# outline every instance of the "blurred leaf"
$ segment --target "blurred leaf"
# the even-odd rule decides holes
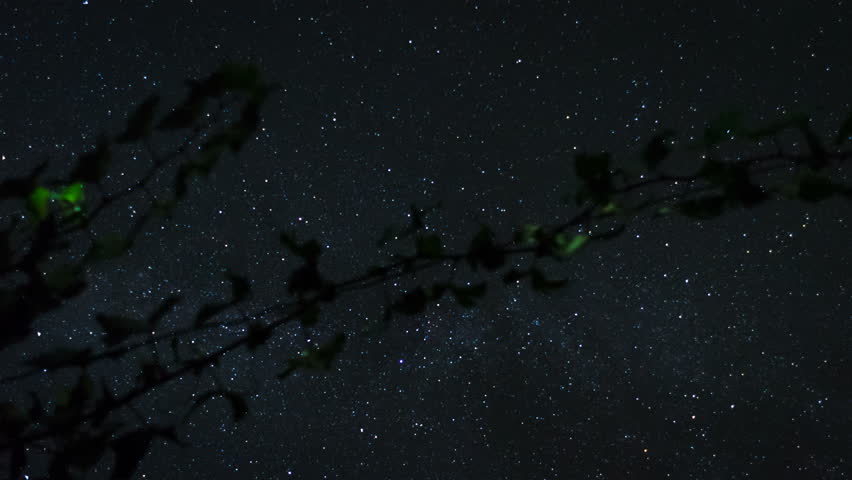
[[[230,281],[232,288],[232,302],[234,303],[241,302],[251,297],[251,286],[249,280],[245,277],[236,275],[229,270],[225,272],[226,278]]]
[[[478,284],[469,286],[451,286],[450,288],[456,299],[460,305],[466,308],[474,307],[476,304],[476,300],[482,298],[485,294],[487,290],[487,284],[484,282]]]
[[[601,206],[600,214],[605,216],[613,215],[619,213],[622,209],[615,201],[611,201],[602,207]]]
[[[230,403],[232,412],[232,417],[234,422],[237,422],[243,419],[249,413],[248,405],[244,397],[237,393],[231,391],[227,391],[223,393]]]
[[[303,243],[299,243],[294,236],[283,231],[280,236],[281,243],[287,247],[291,252],[307,261],[314,261],[322,254],[322,249],[318,241],[314,239],[309,240]]]
[[[403,295],[394,305],[395,310],[408,315],[414,315],[422,312],[425,308],[430,298],[423,287],[418,287]]]
[[[82,206],[85,201],[84,184],[80,182],[75,182],[63,188],[59,194],[59,198],[64,201],[73,206]]]
[[[345,333],[338,333],[334,339],[318,347],[303,351],[299,357],[289,360],[287,369],[277,376],[280,378],[285,378],[295,371],[301,368],[316,369],[329,369],[333,361],[342,350],[346,339]]]
[[[114,232],[95,239],[87,255],[87,259],[94,261],[99,261],[111,259],[124,255],[132,246],[132,241],[127,237],[120,233]]]
[[[739,111],[729,111],[722,113],[715,119],[710,122],[709,126],[705,128],[704,137],[705,146],[712,147],[733,136],[738,134],[742,129],[742,124],[744,117],[743,113]]]
[[[416,239],[416,253],[418,257],[425,258],[435,258],[440,257],[443,253],[443,248],[440,237],[434,234],[427,234],[423,235],[419,235]]]
[[[7,436],[14,437],[22,433],[28,427],[30,422],[27,412],[17,406],[12,402],[7,401],[0,403],[0,432]]]
[[[835,139],[835,145],[840,146],[851,138],[852,138],[852,111],[847,117],[846,117],[838,131],[837,135]]]
[[[610,170],[610,156],[607,152],[598,154],[577,154],[575,162],[575,172],[577,176],[582,182],[583,186],[577,195],[577,199],[578,203],[582,203],[587,199],[591,199],[596,202],[601,203],[607,202],[613,190],[613,185]]]
[[[109,141],[106,136],[101,136],[94,151],[80,155],[77,164],[71,174],[71,178],[77,181],[96,183],[100,182],[107,173],[111,162],[111,154]]]
[[[106,334],[105,342],[109,345],[115,345],[121,343],[132,335],[150,332],[150,327],[146,321],[138,318],[130,318],[116,315],[98,314],[95,319],[101,326]]]
[[[288,282],[288,290],[291,294],[302,295],[322,290],[325,285],[325,283],[315,263],[306,263],[292,272]]]
[[[306,327],[310,327],[314,325],[318,322],[319,318],[320,310],[316,304],[312,304],[305,307],[305,311],[300,315],[300,321],[302,326]]]
[[[85,288],[86,283],[83,277],[83,270],[79,265],[63,264],[45,275],[45,284],[49,290],[63,298],[67,298],[78,294]]]
[[[262,85],[260,72],[257,66],[249,64],[226,63],[218,71],[223,85],[226,90],[233,90],[242,91],[248,93],[255,93]]]
[[[590,238],[588,235],[580,234],[573,235],[569,241],[568,235],[560,233],[555,236],[554,239],[556,247],[555,249],[557,254],[563,256],[570,256],[587,243]]]
[[[686,216],[697,219],[708,219],[716,217],[720,215],[724,212],[725,202],[725,197],[721,195],[709,195],[698,198],[682,201],[677,203],[675,207],[679,212]]]
[[[246,345],[249,350],[253,351],[262,345],[266,343],[273,333],[271,329],[258,322],[254,322],[248,325],[247,341]]]
[[[156,108],[159,103],[160,99],[158,95],[152,95],[136,108],[136,109],[129,117],[126,130],[115,139],[119,143],[127,143],[136,141],[150,136],[152,129]]]
[[[670,139],[675,136],[674,130],[665,130],[652,138],[643,151],[642,158],[643,162],[649,170],[654,171],[671,152],[669,144]]]
[[[25,469],[27,465],[27,460],[26,447],[22,444],[11,446],[9,477],[11,479],[17,479],[22,478]]]
[[[750,140],[755,141],[774,136],[795,125],[795,121],[793,117],[777,120],[766,125],[755,129],[746,130],[741,133]]]
[[[80,366],[88,364],[92,352],[92,348],[79,348],[59,347],[48,352],[38,355],[25,363],[39,369],[51,370],[71,366]]]
[[[831,197],[836,194],[844,194],[848,195],[852,194],[852,188],[835,182],[827,176],[819,174],[815,172],[804,172],[798,176],[796,197],[807,202],[818,202]]]
[[[185,101],[167,114],[156,127],[160,130],[169,130],[189,128],[193,126],[201,117],[207,105],[206,99],[202,96],[195,94],[190,94]]]
[[[538,242],[543,231],[542,227],[539,225],[529,224],[521,225],[521,228],[514,233],[514,240],[518,245],[525,246],[533,245]]]
[[[521,271],[517,270],[513,268],[507,273],[503,277],[503,282],[506,284],[511,284],[516,282],[524,278],[529,275],[529,272]]]
[[[563,287],[567,282],[567,280],[558,280],[548,279],[541,271],[536,268],[530,269],[531,283],[532,288],[537,291],[543,293],[549,293]]]
[[[143,429],[132,432],[112,441],[111,446],[115,453],[115,462],[110,479],[115,480],[122,480],[131,479],[134,475],[141,461],[147,453],[154,435],[153,431],[148,429]]]
[[[169,313],[181,300],[181,297],[175,296],[170,296],[163,300],[156,310],[152,314],[147,317],[145,322],[150,330],[155,329],[163,317]]]
[[[224,311],[232,305],[229,303],[209,303],[202,306],[196,315],[195,323],[194,324],[196,328],[202,326],[206,321]]]
[[[467,259],[472,268],[475,269],[480,265],[489,270],[495,270],[502,266],[505,262],[505,252],[494,244],[494,234],[490,227],[484,225],[474,237],[470,245],[467,255]]]
[[[796,120],[797,125],[804,136],[811,152],[808,163],[811,168],[818,171],[828,165],[828,160],[827,151],[820,137],[813,130],[810,125],[810,118],[804,115],[799,115]]]
[[[40,221],[46,218],[49,212],[49,202],[52,196],[51,191],[43,187],[36,187],[29,195],[27,203],[27,207],[30,213],[34,216],[37,221]]]

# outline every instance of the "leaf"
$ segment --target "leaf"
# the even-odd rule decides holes
[[[132,246],[132,240],[120,233],[114,232],[95,239],[87,255],[87,260],[98,261],[108,260],[119,257],[125,254]]]
[[[232,416],[234,422],[238,422],[247,416],[249,410],[247,402],[243,396],[235,392],[229,391],[222,392],[231,404]]]
[[[196,328],[202,326],[206,321],[222,312],[232,305],[229,303],[209,303],[211,304],[206,304],[201,307],[196,315],[195,323],[194,324]]]
[[[147,429],[132,432],[117,439],[111,442],[111,446],[115,453],[115,462],[110,479],[114,480],[123,480],[132,478],[139,464],[146,454],[149,448],[154,435],[153,431]]]
[[[105,342],[109,345],[117,345],[133,335],[150,332],[150,328],[147,322],[141,319],[124,317],[116,315],[98,314],[95,319],[103,329],[106,334]]]
[[[576,156],[575,165],[575,172],[578,178],[583,182],[583,186],[577,196],[578,203],[584,202],[587,198],[591,198],[594,202],[604,203],[608,200],[613,190],[612,180],[610,170],[610,156],[607,152],[598,154],[580,154]]]
[[[288,290],[291,294],[302,295],[322,290],[325,285],[325,283],[315,263],[306,263],[292,272],[288,282]]]
[[[434,234],[428,234],[426,235],[419,235],[416,239],[416,253],[418,257],[425,258],[439,258],[443,253],[443,248],[440,237]]]
[[[77,165],[71,174],[71,178],[78,181],[96,183],[100,182],[107,173],[111,160],[111,154],[109,141],[106,136],[101,136],[94,151],[81,155],[78,159]]]
[[[669,140],[675,136],[674,130],[666,130],[654,136],[644,149],[642,155],[642,159],[648,169],[654,171],[671,152],[669,144]]]
[[[742,112],[738,111],[729,111],[722,113],[705,128],[704,137],[705,146],[710,147],[717,145],[731,136],[739,133],[742,129],[742,123],[744,116]]]
[[[273,333],[271,329],[258,322],[249,324],[248,329],[246,346],[250,351],[254,351],[260,346],[266,343]]]
[[[15,479],[22,478],[23,473],[27,465],[27,459],[26,448],[23,444],[19,444],[12,447],[10,455],[10,460],[9,479]]]
[[[26,411],[22,410],[12,402],[7,401],[0,403],[0,431],[6,436],[15,437],[22,433],[28,426],[30,422]]]
[[[319,318],[320,310],[316,304],[306,306],[305,310],[300,316],[300,321],[302,326],[306,327],[310,327],[314,325],[318,322]]]
[[[136,141],[150,136],[152,129],[155,113],[160,100],[159,95],[152,95],[139,105],[129,117],[126,130],[115,139],[119,143],[127,143]]]
[[[49,290],[63,298],[68,298],[78,294],[85,288],[86,284],[83,278],[83,272],[81,267],[77,265],[63,264],[47,274],[45,277],[45,284]]]
[[[836,194],[844,194],[848,195],[852,192],[852,188],[836,183],[825,175],[821,175],[814,172],[807,172],[800,175],[798,179],[797,198],[807,202],[818,202],[831,197]]]
[[[529,272],[521,271],[517,270],[513,268],[507,273],[503,277],[503,282],[508,285],[509,284],[515,283],[529,275]]]
[[[484,225],[474,237],[469,248],[467,255],[467,259],[472,268],[476,269],[479,264],[489,270],[495,270],[500,267],[505,263],[505,252],[494,244],[494,234],[490,227]]]
[[[674,205],[676,209],[685,216],[697,219],[708,219],[716,217],[720,215],[724,212],[725,202],[725,197],[720,195],[708,195],[699,198],[682,201]]]
[[[750,140],[756,141],[768,137],[774,136],[795,125],[794,117],[790,117],[777,120],[759,128],[743,131],[741,134]]]
[[[65,347],[59,347],[51,351],[38,355],[25,363],[39,369],[52,370],[72,366],[82,366],[88,364],[92,352],[92,348],[81,348],[81,349]]]
[[[590,238],[588,235],[580,234],[575,234],[569,241],[567,235],[561,233],[556,235],[554,239],[556,247],[556,254],[563,256],[570,256],[578,250],[588,242]]]
[[[424,310],[430,298],[423,287],[418,287],[403,295],[401,299],[394,304],[394,309],[402,313],[410,315],[418,314]]]
[[[254,93],[262,86],[260,72],[257,66],[249,64],[226,63],[216,72],[220,75],[223,86],[226,90],[233,90],[242,91],[248,93]]]
[[[206,107],[207,103],[206,99],[196,93],[191,93],[184,102],[167,114],[160,122],[157,126],[157,130],[169,130],[189,128],[193,126],[201,117]]]
[[[181,297],[175,296],[170,296],[163,300],[156,310],[148,316],[145,322],[147,324],[148,328],[152,330],[156,328],[162,318],[166,315],[181,301]]]
[[[543,293],[549,293],[562,287],[567,283],[567,280],[558,280],[548,279],[541,271],[536,268],[530,269],[531,283],[532,288],[537,291]]]
[[[232,303],[239,303],[251,297],[251,286],[249,280],[245,277],[236,275],[229,270],[225,272],[226,278],[230,281],[232,288]]]
[[[451,286],[450,288],[456,299],[460,305],[466,308],[474,307],[476,304],[476,299],[482,298],[485,294],[487,290],[487,284],[484,282],[478,284],[469,286]]]
[[[39,221],[44,220],[47,216],[49,212],[49,202],[52,196],[51,191],[43,187],[37,187],[28,195],[27,208],[32,215]]]
[[[827,151],[820,138],[813,130],[810,126],[810,120],[806,115],[801,115],[796,118],[796,122],[798,127],[804,136],[811,151],[808,163],[811,168],[818,171],[828,165]]]
[[[288,248],[291,252],[307,261],[311,262],[315,261],[322,254],[322,249],[318,241],[314,239],[312,239],[303,243],[299,243],[294,236],[283,231],[280,236],[280,240],[283,245]]]
[[[301,368],[316,369],[329,369],[334,359],[342,350],[345,343],[346,337],[344,333],[338,333],[332,340],[318,347],[303,351],[299,357],[289,360],[287,369],[277,376],[280,378],[285,378],[295,371]]]
[[[533,245],[538,242],[543,231],[542,227],[539,225],[529,224],[521,225],[521,228],[514,233],[514,240],[518,245],[525,246]]]
[[[852,113],[850,113],[845,119],[838,131],[837,135],[834,142],[836,146],[840,146],[851,138],[852,138]]]

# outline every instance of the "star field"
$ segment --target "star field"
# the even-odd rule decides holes
[[[205,179],[197,181],[173,217],[152,221],[128,257],[89,271],[90,289],[66,308],[39,320],[31,343],[0,352],[0,364],[12,365],[43,349],[99,341],[96,313],[147,313],[170,294],[185,296],[161,330],[185,325],[202,304],[227,297],[226,266],[253,280],[249,313],[285,296],[288,273],[300,263],[278,241],[282,229],[321,242],[323,272],[341,281],[384,261],[401,244],[375,248],[385,226],[410,223],[410,205],[443,205],[425,218],[427,230],[440,234],[452,251],[464,249],[480,224],[489,224],[504,238],[522,223],[559,223],[577,212],[562,199],[577,186],[570,159],[577,152],[607,150],[627,166],[655,132],[673,127],[685,143],[701,136],[708,120],[729,108],[742,107],[758,123],[798,109],[812,114],[817,131],[833,132],[849,111],[849,5],[843,1],[592,2],[562,1],[330,2],[108,1],[7,3],[0,26],[0,129],[0,178],[28,171],[44,157],[60,172],[94,146],[101,131],[120,132],[132,107],[155,91],[174,103],[184,94],[184,79],[208,75],[226,60],[254,62],[281,87],[264,106],[262,128],[238,156],[229,156]],[[324,309],[316,329],[287,326],[253,354],[240,350],[225,357],[213,375],[194,376],[143,398],[130,419],[152,422],[185,412],[197,393],[220,382],[249,396],[250,417],[234,424],[222,399],[204,404],[181,431],[190,448],[157,443],[139,467],[139,478],[431,479],[782,478],[848,478],[850,414],[848,378],[852,312],[849,203],[834,199],[811,204],[782,200],[701,222],[678,217],[637,219],[620,238],[587,248],[553,274],[570,279],[567,287],[547,296],[495,280],[482,304],[469,310],[444,300],[421,316],[397,317],[385,331],[363,331],[382,316],[383,289],[352,293]],[[275,378],[289,357],[342,329],[353,334],[330,372]],[[127,147],[106,182],[115,192],[133,183],[151,159],[143,148]],[[145,196],[132,196],[99,219],[99,230],[126,230],[148,205]],[[236,326],[208,330],[191,341],[202,351],[211,351],[246,331]],[[134,384],[121,362],[99,366],[119,390]],[[64,378],[47,375],[25,381],[20,391],[53,392]],[[388,294],[399,294],[414,283],[404,280],[386,284]],[[40,473],[37,456],[30,476]]]

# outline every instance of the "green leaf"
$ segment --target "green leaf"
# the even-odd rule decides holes
[[[123,255],[132,247],[132,241],[125,236],[119,233],[111,233],[94,240],[92,246],[87,254],[87,260],[100,261],[115,258]]]
[[[563,256],[570,256],[578,250],[588,242],[590,238],[588,235],[580,234],[573,235],[569,241],[568,235],[559,233],[555,236],[554,240],[556,247],[556,254]]]
[[[450,288],[456,299],[460,305],[466,308],[474,307],[476,304],[476,300],[482,298],[485,294],[487,290],[487,284],[484,282],[478,284],[469,286],[451,286]]]
[[[151,133],[157,106],[160,100],[159,96],[152,95],[136,108],[129,118],[126,130],[115,139],[119,143],[127,143],[132,142],[149,137]]]
[[[661,133],[655,135],[643,150],[642,159],[648,169],[654,171],[671,152],[669,144],[670,139],[675,136],[675,132],[671,130],[666,130]]]
[[[76,206],[82,205],[85,200],[84,188],[84,184],[80,182],[75,182],[63,188],[59,195],[59,198],[71,205]]]
[[[416,239],[416,253],[418,257],[425,258],[435,258],[440,257],[443,253],[443,248],[440,237],[434,234],[427,234],[423,235],[419,235]]]
[[[47,216],[49,212],[49,202],[52,196],[52,192],[46,188],[42,187],[36,187],[30,194],[28,198],[27,205],[28,210],[36,219],[38,221],[44,220]]]
[[[521,228],[514,233],[514,240],[518,245],[525,246],[533,245],[538,242],[543,231],[542,227],[540,225],[526,224],[521,226]]]

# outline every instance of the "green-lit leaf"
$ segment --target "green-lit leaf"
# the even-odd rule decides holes
[[[563,256],[570,256],[587,243],[589,239],[589,235],[579,234],[574,235],[569,239],[567,234],[557,234],[554,238],[556,248],[555,249],[557,254]]]
[[[80,182],[75,182],[63,188],[59,196],[60,199],[72,205],[82,205],[85,200],[84,188],[84,184]]]
[[[487,284],[484,282],[478,284],[469,286],[454,286],[450,287],[453,294],[460,305],[467,308],[472,307],[476,305],[476,300],[482,298],[485,294],[487,290]]]
[[[672,152],[669,143],[670,139],[676,134],[671,130],[666,130],[661,133],[655,135],[643,150],[642,159],[646,166],[650,170],[656,170],[660,163]]]
[[[150,137],[151,133],[157,106],[160,99],[158,95],[153,95],[140,104],[133,113],[129,117],[126,130],[115,139],[120,143],[127,143]]]
[[[538,242],[539,238],[543,231],[542,226],[531,224],[526,224],[521,226],[521,228],[514,233],[514,240],[518,245],[525,246],[532,245]]]
[[[424,258],[435,258],[440,257],[443,253],[443,247],[439,236],[434,234],[428,234],[424,235],[421,235],[416,238],[416,248],[417,256]]]
[[[614,201],[610,201],[610,202],[603,206],[600,211],[600,214],[604,216],[614,215],[618,213],[622,210],[620,206]]]
[[[37,221],[40,221],[46,218],[49,212],[49,202],[52,196],[51,191],[43,187],[36,187],[29,196],[27,203],[27,207],[30,213],[34,216]]]
[[[131,240],[125,236],[119,233],[111,233],[95,239],[87,255],[87,259],[94,261],[106,260],[118,257],[123,255],[131,248],[132,244]]]

